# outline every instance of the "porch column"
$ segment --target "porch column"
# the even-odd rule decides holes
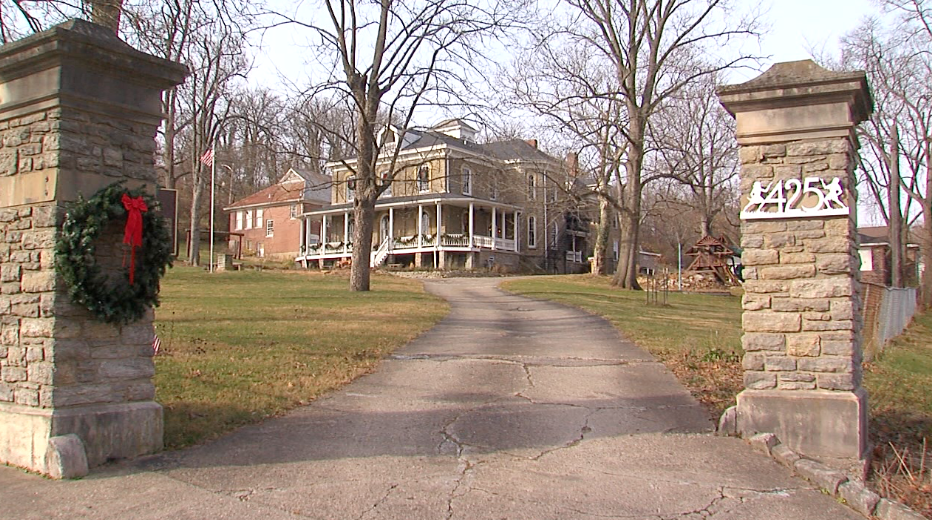
[[[471,249],[473,247],[474,225],[474,203],[471,202],[469,205],[469,217],[468,230],[469,234],[468,239],[468,244]]]
[[[393,207],[389,207],[389,250],[391,251],[394,246],[394,214]]]
[[[343,250],[344,254],[347,254],[348,230],[348,213],[344,212],[344,219],[343,226],[344,230],[343,241]]]
[[[519,232],[519,215],[517,211],[514,211],[513,216],[513,225],[514,231],[513,236],[515,245],[514,248],[515,252],[519,252],[518,230]]]
[[[439,247],[441,245],[440,240],[442,221],[442,204],[438,201],[437,208],[437,223],[436,238],[435,245]]]
[[[496,249],[497,229],[497,209],[493,207],[492,210],[491,238],[491,249],[494,250]]]
[[[322,215],[322,222],[321,241],[324,247],[320,250],[323,254],[325,251],[325,245],[327,241],[328,233],[328,215]]]
[[[307,228],[306,224],[308,219],[304,218],[300,227],[299,232],[299,253],[302,246],[304,247],[304,255],[306,256],[308,251],[307,246]]]
[[[423,233],[422,224],[422,214],[423,210],[422,205],[418,204],[417,221],[417,242],[418,248],[422,248],[422,237]]]

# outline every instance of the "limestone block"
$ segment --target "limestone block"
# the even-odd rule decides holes
[[[851,391],[856,390],[855,377],[853,374],[819,374],[817,377],[817,385],[819,389],[839,391]]]
[[[21,283],[22,291],[29,293],[46,292],[54,290],[55,286],[56,276],[55,272],[51,271],[40,271],[36,272],[28,272],[23,274]]]
[[[26,368],[13,366],[5,366],[0,369],[0,377],[4,382],[11,383],[26,381],[28,377]]]
[[[805,312],[801,314],[804,321],[804,331],[805,329],[805,325],[807,321],[828,321],[832,319],[832,315],[830,313],[818,312]]]
[[[763,267],[759,269],[760,278],[764,280],[793,280],[803,278],[810,278],[815,276],[816,272],[815,266],[810,264],[800,264],[796,265],[773,267]]]
[[[854,257],[849,254],[837,253],[835,254],[825,254],[819,255],[816,261],[816,267],[821,274],[826,274],[830,275],[839,274],[846,274],[855,271]]]
[[[39,395],[37,389],[21,385],[14,389],[14,402],[20,405],[31,407],[36,407],[39,403]]]
[[[790,289],[790,282],[778,281],[747,280],[744,287],[746,293],[770,294],[787,293]]]
[[[771,455],[771,449],[779,443],[779,441],[774,433],[760,433],[753,436],[748,439],[749,444],[755,449],[767,455]]]
[[[867,517],[872,515],[876,506],[881,499],[878,495],[866,487],[863,483],[849,480],[838,487],[838,493],[850,507]]]
[[[70,479],[83,477],[88,474],[88,463],[84,445],[80,438],[74,434],[68,434],[50,438],[46,458],[47,474],[54,479]]]
[[[802,169],[803,175],[820,172],[830,169],[827,161],[820,160],[812,163],[802,165]]]
[[[746,230],[742,230],[741,247],[746,250],[754,248],[759,248],[763,247],[763,236],[759,234],[749,234]]]
[[[765,354],[751,352],[745,354],[742,360],[742,366],[744,370],[753,371],[763,371],[765,368]]]
[[[771,449],[771,455],[782,465],[792,468],[796,462],[802,458],[786,445],[781,443]]]
[[[801,314],[780,312],[759,311],[757,312],[747,312],[742,315],[743,330],[747,332],[799,332],[801,325]]]
[[[787,298],[772,298],[771,303],[771,308],[776,311],[785,312],[824,312],[830,310],[830,301],[823,299]]]
[[[771,248],[782,248],[788,246],[793,246],[797,244],[795,233],[791,233],[774,233],[764,236],[764,247]]]
[[[742,298],[742,306],[745,311],[753,311],[771,308],[770,307],[771,303],[771,297],[766,295],[752,294],[745,294]]]
[[[787,372],[783,373],[780,373],[778,379],[778,388],[782,390],[815,390],[817,386],[816,377],[811,374],[792,372]]]
[[[835,356],[822,356],[815,358],[802,358],[798,360],[798,366],[800,371],[815,372],[849,373],[854,370],[854,364],[851,358]]]
[[[785,145],[781,144],[773,144],[760,147],[760,150],[763,157],[768,158],[785,157],[787,153]]]
[[[852,392],[826,392],[802,390],[752,389],[748,388],[737,395],[739,433],[745,436],[763,432],[773,432],[790,449],[803,456],[809,456],[861,460],[867,450],[867,408],[866,395],[862,389]]]
[[[854,340],[827,340],[823,338],[821,345],[822,353],[826,355],[837,356],[853,356],[855,351],[855,344]]]
[[[773,170],[774,174],[774,177],[779,178],[787,179],[788,178],[799,178],[802,171],[801,165],[791,164],[786,164],[788,165],[774,166]]]
[[[55,322],[53,319],[47,318],[25,318],[21,320],[20,333],[22,337],[52,337],[52,333]]]
[[[847,138],[838,138],[834,139],[807,140],[792,142],[787,145],[787,156],[807,156],[827,154],[846,153],[850,150],[850,145]]]
[[[745,179],[762,180],[772,178],[774,175],[774,171],[772,166],[759,164],[742,164],[741,171],[742,180]],[[0,174],[2,174],[2,169],[0,169]]]
[[[786,338],[784,334],[764,333],[745,333],[742,337],[742,344],[743,348],[746,352],[763,351],[784,351]]]
[[[844,171],[848,169],[850,162],[848,154],[844,153],[839,153],[835,154],[831,154],[827,156],[828,165],[830,169],[836,170],[840,170]]]
[[[798,280],[790,282],[789,292],[791,297],[807,299],[844,297],[853,295],[853,288],[851,280],[846,277],[837,277],[835,278]]]
[[[874,516],[881,520],[926,520],[924,516],[897,502],[886,499],[880,499],[874,511]]]
[[[785,232],[787,228],[787,224],[785,220],[750,220],[743,223],[742,233],[766,234],[778,232]]]
[[[745,147],[741,147],[739,151],[739,156],[741,164],[754,164],[763,159],[763,155],[761,152],[761,147],[753,146],[747,146]]]
[[[780,256],[777,250],[769,249],[747,249],[742,254],[742,264],[746,266],[765,265],[777,264],[780,263]]]
[[[854,330],[854,325],[852,320],[840,320],[828,321],[804,319],[802,326],[802,331],[829,331],[850,330]]]
[[[785,356],[767,356],[765,360],[765,367],[767,372],[793,371],[797,370],[797,359]]]
[[[829,493],[833,495],[837,492],[839,486],[843,483],[848,481],[847,476],[840,472],[829,468],[815,461],[807,459],[801,459],[794,464],[795,471],[801,476],[812,482]]]
[[[815,253],[843,253],[847,254],[851,252],[853,246],[850,239],[846,237],[826,236],[828,237],[812,239],[806,242],[805,247],[808,252]]]
[[[748,371],[744,373],[744,382],[745,388],[755,390],[766,390],[776,388],[777,384],[777,378],[776,374],[761,372],[756,372]]]
[[[831,302],[831,313],[832,319],[839,320],[853,320],[855,317],[855,305],[853,301],[849,300],[835,300]]]
[[[800,357],[815,357],[820,355],[821,351],[821,337],[817,334],[791,334],[786,337],[787,345],[787,354],[791,356]]]
[[[153,363],[150,358],[129,358],[131,359],[103,360],[100,363],[98,372],[101,377],[107,380],[125,380],[147,378],[151,378],[155,372]]]
[[[814,263],[816,259],[815,254],[804,252],[795,253],[791,252],[786,252],[785,250],[780,252],[779,259],[779,263],[784,264],[791,264]]]

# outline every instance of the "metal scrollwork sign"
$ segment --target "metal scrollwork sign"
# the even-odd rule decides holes
[[[828,181],[819,177],[807,177],[802,180],[797,179],[775,180],[765,185],[760,181],[754,182],[746,204],[739,215],[744,220],[849,215],[849,208],[843,199],[845,194],[840,178],[835,177]]]

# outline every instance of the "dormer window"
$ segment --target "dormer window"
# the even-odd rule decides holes
[[[386,189],[382,192],[381,196],[390,197],[392,196],[391,176],[389,174],[388,170],[384,170],[379,173],[381,184]]]
[[[429,166],[425,165],[418,168],[417,181],[418,192],[428,192],[430,189],[430,170]]]

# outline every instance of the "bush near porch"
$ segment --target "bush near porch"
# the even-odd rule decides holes
[[[374,274],[370,293],[349,293],[347,273],[337,272],[328,274],[312,271],[252,271],[209,273],[200,268],[174,267],[162,282],[160,307],[156,309],[155,331],[161,340],[160,354],[155,358],[157,399],[165,408],[165,445],[172,450],[217,437],[238,427],[284,413],[371,371],[381,358],[436,324],[448,311],[447,304],[424,292],[419,282]]]
[[[647,306],[645,292],[617,290],[610,285],[609,277],[576,276],[540,277],[505,282],[503,288],[531,297],[556,301],[577,307],[606,318],[628,338],[649,351],[665,364],[699,401],[707,406],[714,418],[734,403],[734,396],[743,388],[741,362],[741,298],[670,293],[667,307]],[[895,498],[911,506],[928,518],[932,518],[932,448],[925,441],[932,438],[932,311],[916,315],[906,332],[892,341],[877,360],[864,364],[864,385],[869,394],[871,443],[874,447],[874,460],[871,484],[883,496]]]

